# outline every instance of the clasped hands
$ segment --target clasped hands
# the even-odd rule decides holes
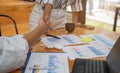
[[[43,34],[46,34],[50,29],[50,18],[46,17],[44,17],[40,19],[38,23],[39,24],[38,27],[40,27],[42,31]]]

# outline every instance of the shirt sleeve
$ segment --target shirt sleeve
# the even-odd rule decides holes
[[[28,44],[26,40],[20,36],[16,35],[18,36],[8,37],[0,37],[0,73],[6,73],[13,70],[17,69],[24,64],[25,60],[26,59],[29,48]]]
[[[48,3],[53,5],[53,0],[44,0],[44,4]]]
[[[71,5],[72,12],[78,12],[83,10],[82,3],[82,1],[80,0],[74,0],[74,1]]]

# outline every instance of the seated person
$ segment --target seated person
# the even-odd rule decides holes
[[[39,40],[39,38],[41,35],[46,33],[49,27],[47,24],[45,24],[43,20],[40,20],[39,24],[33,31],[29,33],[24,35],[23,37],[19,35],[16,35],[12,37],[0,37],[0,73],[6,73],[12,71],[21,67],[24,63],[27,56],[27,54],[30,49],[30,47],[32,47],[35,43],[35,42]]]

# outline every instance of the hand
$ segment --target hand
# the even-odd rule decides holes
[[[44,16],[43,18],[44,22],[48,25],[50,25],[50,17]]]
[[[22,70],[24,67],[25,66],[21,66],[21,67],[16,70]]]
[[[49,24],[46,24],[43,19],[40,19],[39,24],[38,28],[39,26],[43,34],[46,34],[48,32],[49,28]]]

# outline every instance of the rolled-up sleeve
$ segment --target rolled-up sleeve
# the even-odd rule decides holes
[[[48,3],[53,5],[53,0],[44,0],[44,4]]]
[[[0,37],[0,73],[4,73],[14,70],[18,68],[22,65],[23,65],[27,56],[27,55],[29,48],[28,44],[26,40],[20,36],[16,35],[18,36],[8,37]]]
[[[72,13],[73,12],[78,12],[83,10],[82,4],[82,0],[75,0],[75,2],[71,4]]]

